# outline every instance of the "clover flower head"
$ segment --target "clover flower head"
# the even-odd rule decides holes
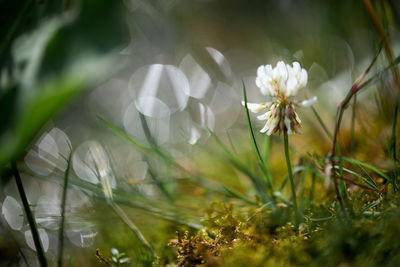
[[[297,114],[295,109],[297,106],[308,107],[312,106],[317,101],[316,97],[300,102],[294,99],[300,89],[307,85],[308,75],[306,70],[302,68],[298,62],[294,62],[291,66],[280,60],[274,68],[270,65],[263,65],[258,68],[257,72],[256,85],[259,87],[262,94],[270,97],[271,101],[259,104],[255,103],[247,103],[248,109],[254,113],[256,113],[267,110],[264,114],[258,116],[258,120],[267,120],[260,132],[270,135],[277,132],[280,133],[285,131],[290,135],[294,133],[300,133],[301,121]]]

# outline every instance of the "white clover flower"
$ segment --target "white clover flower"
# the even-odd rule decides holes
[[[300,102],[292,98],[297,95],[299,90],[307,85],[308,75],[306,70],[301,68],[300,64],[298,62],[294,62],[292,66],[281,61],[279,61],[274,69],[271,65],[260,66],[257,71],[256,85],[260,88],[262,94],[271,97],[271,101],[259,104],[255,103],[247,103],[247,107],[251,112],[256,113],[267,110],[264,114],[258,116],[258,120],[266,120],[266,123],[260,132],[270,135],[277,132],[280,133],[285,130],[290,135],[294,133],[300,133],[301,122],[295,110],[295,106],[309,107],[313,105],[317,99],[316,97]]]

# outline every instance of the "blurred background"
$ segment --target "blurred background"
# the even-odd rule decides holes
[[[14,1],[0,0],[0,162],[2,173],[0,196],[0,266],[37,266],[32,237],[14,181],[8,172],[9,162],[17,160],[28,199],[35,216],[46,255],[51,266],[56,262],[64,176],[66,169],[70,169],[70,184],[66,200],[64,262],[77,267],[100,264],[95,255],[97,247],[105,257],[111,257],[111,247],[125,252],[131,264],[150,264],[149,256],[146,250],[107,204],[107,193],[103,193],[104,188],[112,188],[115,201],[121,204],[159,254],[164,264],[173,261],[174,252],[167,246],[168,240],[176,237],[175,230],[187,227],[176,221],[200,223],[205,206],[217,199],[225,199],[221,184],[227,185],[253,196],[251,185],[242,175],[220,160],[220,151],[209,136],[215,134],[246,163],[255,166],[242,101],[242,80],[246,86],[248,101],[257,103],[265,101],[255,84],[256,70],[259,65],[298,61],[308,72],[308,86],[300,91],[299,100],[318,97],[315,109],[332,133],[337,107],[355,80],[367,67],[379,48],[379,38],[362,1],[226,0],[194,0],[54,1],[38,0]],[[370,133],[366,142],[384,144],[390,134],[395,95],[389,78],[360,93],[356,98],[360,106],[356,115],[355,132],[361,134]],[[297,110],[303,122],[302,134],[291,137],[291,143],[299,153],[318,153],[326,156],[330,147],[329,138],[310,109]],[[399,33],[400,6],[398,2],[379,0],[372,2],[390,37],[395,56],[400,52]],[[146,146],[158,146],[166,151],[187,171],[171,168],[171,163],[131,145],[105,125],[105,120]],[[368,145],[349,142],[352,114],[350,109],[345,114],[343,125],[343,150],[349,154],[360,152],[360,158],[368,158]],[[280,136],[272,138],[270,163],[273,176],[283,179],[285,168]],[[374,72],[388,66],[383,53],[374,67]],[[263,125],[252,117],[257,132]],[[375,151],[377,160],[385,155],[383,151]],[[261,144],[265,138],[257,133]],[[106,186],[103,177],[108,177]]]

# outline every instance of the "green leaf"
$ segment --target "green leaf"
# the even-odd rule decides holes
[[[388,181],[388,182],[392,182],[392,179],[383,172],[376,167],[368,163],[363,162],[352,158],[343,157],[345,158],[341,158],[345,161],[353,164],[357,164],[366,168],[369,169],[377,174],[381,177]]]
[[[33,97],[20,112],[16,120],[15,127],[8,132],[6,136],[0,141],[0,168],[9,162],[19,157],[28,145],[29,145],[46,122],[52,117],[83,88],[85,83],[82,77],[66,77],[61,80],[52,80],[43,85],[42,91]]]

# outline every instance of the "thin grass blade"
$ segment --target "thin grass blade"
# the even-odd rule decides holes
[[[361,213],[363,213],[368,210],[378,205],[382,202],[382,199],[378,199],[378,200],[371,203],[372,204],[366,205],[363,209],[362,207]]]
[[[381,177],[389,182],[392,182],[392,179],[387,175],[376,167],[368,163],[357,160],[352,158],[344,157],[342,159],[347,162],[357,165],[359,165],[368,169],[369,169],[377,174]]]
[[[64,174],[64,180],[62,197],[61,206],[61,217],[59,233],[58,240],[58,259],[57,263],[58,267],[62,266],[63,255],[64,241],[64,235],[65,215],[65,209],[67,198],[67,194],[69,178],[69,174],[71,163],[72,152],[71,150],[68,158],[67,161],[67,167]]]
[[[273,196],[273,188],[272,181],[264,161],[262,158],[261,154],[257,145],[257,144],[253,130],[252,125],[250,118],[249,111],[247,105],[247,98],[245,85],[243,81],[242,80],[242,85],[245,110],[248,127],[253,147],[256,154],[257,160],[260,167],[264,175],[266,183],[269,189],[272,196]]]
[[[227,192],[233,196],[246,202],[252,205],[257,205],[256,203],[245,196],[237,191],[227,186],[223,185],[223,187]]]
[[[325,124],[316,110],[312,105],[311,108],[313,112],[313,113],[317,119],[317,120],[323,129],[327,136],[331,139],[332,139],[332,135]]]
[[[12,170],[17,186],[19,194],[20,195],[29,225],[34,243],[36,249],[39,262],[42,267],[47,267],[47,263],[44,250],[43,247],[35,220],[31,210],[30,209],[28,200],[24,189],[20,175],[15,162],[12,162]]]
[[[122,130],[113,125],[112,123],[103,118],[99,116],[98,115],[99,120],[106,126],[116,134],[120,136],[121,137],[140,150],[144,151],[145,152],[150,152],[151,150],[152,149],[148,147],[138,140],[137,140],[130,136]]]

